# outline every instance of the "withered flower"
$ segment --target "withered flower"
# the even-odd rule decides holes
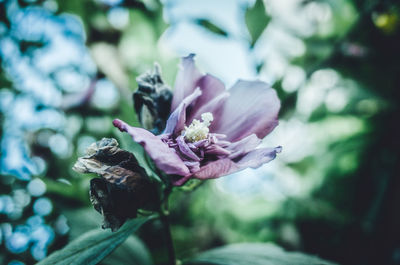
[[[102,140],[92,144],[87,148],[85,156],[79,158],[73,167],[74,170],[81,173],[94,173],[102,177],[92,179],[90,183],[90,199],[95,209],[104,216],[103,228],[111,228],[112,231],[116,231],[127,219],[136,217],[138,208],[151,208],[153,204],[157,203],[158,197],[157,190],[146,174],[145,170],[140,166],[133,154],[118,147],[118,143],[115,139],[109,138],[103,138]]]
[[[169,115],[172,99],[172,94],[171,90],[164,82],[161,76],[160,66],[156,63],[153,72],[148,72],[139,76],[136,80],[138,84],[138,89],[133,95],[134,107],[139,119],[139,120],[144,128],[157,134],[161,133],[165,126]]]

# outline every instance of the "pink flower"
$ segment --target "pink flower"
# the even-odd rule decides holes
[[[117,118],[112,122],[119,130],[130,134],[135,141],[142,145],[147,153],[154,161],[156,166],[167,174],[173,175],[172,185],[178,186],[182,185],[191,178],[195,178],[203,180],[221,177],[249,167],[256,168],[274,159],[277,153],[281,152],[281,147],[269,148],[255,148],[261,143],[261,139],[270,133],[278,124],[278,114],[280,107],[280,102],[275,91],[262,81],[238,81],[230,90],[226,90],[224,84],[212,75],[200,73],[194,63],[193,54],[182,59],[181,68],[177,76],[170,114],[164,132],[160,135],[155,135],[144,129],[130,126]]]

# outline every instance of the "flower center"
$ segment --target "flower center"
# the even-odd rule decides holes
[[[208,128],[213,120],[213,116],[211,112],[206,112],[201,115],[202,122],[196,119],[195,118],[189,126],[185,126],[185,130],[183,132],[185,139],[191,142],[194,142],[205,139],[208,137],[209,129],[210,128]]]

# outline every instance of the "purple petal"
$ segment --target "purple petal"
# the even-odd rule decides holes
[[[171,107],[171,112],[175,111],[176,109],[183,100],[185,98],[189,95],[193,93],[197,85],[198,80],[203,76],[196,67],[193,58],[195,54],[190,54],[189,56],[182,58],[179,71],[175,83],[174,94]]]
[[[251,151],[257,147],[261,142],[262,140],[258,138],[255,134],[252,134],[240,140],[230,144],[226,149],[231,151],[232,152],[229,158],[233,159],[237,157],[245,154]]]
[[[231,145],[231,142],[227,141],[218,141],[216,144],[224,148],[229,147],[227,146]]]
[[[204,146],[208,143],[208,139],[202,139],[204,140],[200,140],[198,141],[193,143],[193,145],[197,148],[203,147]]]
[[[230,96],[226,101],[222,109],[220,117],[217,117],[218,121],[211,124],[210,131],[225,134],[227,135],[227,139],[233,142],[241,139],[251,134],[256,134],[258,138],[262,139],[277,126],[278,122],[277,118],[280,107],[280,102],[275,91],[265,83],[260,81],[239,81],[229,90]]]
[[[229,174],[230,172],[234,172],[238,170],[238,168],[236,164],[231,160],[227,158],[223,159],[221,159],[211,162],[206,165],[201,167],[201,168],[191,175],[188,175],[181,178],[172,182],[173,186],[181,186],[186,183],[189,179],[194,178],[204,180],[208,179],[217,178],[221,176]]]
[[[228,156],[232,153],[229,150],[225,149],[222,147],[216,144],[212,144],[205,149],[205,153],[209,155],[224,156]]]
[[[214,138],[218,140],[225,139],[228,137],[224,134],[212,133],[210,133],[210,135],[213,139]]]
[[[167,144],[163,142],[160,138],[154,135],[150,132],[144,129],[130,126],[124,122],[118,119],[113,120],[113,125],[123,132],[126,132],[131,135],[134,141],[142,145],[147,153],[153,160],[156,166],[167,174],[175,174],[183,176],[187,175],[190,173],[187,167],[176,153],[174,149],[169,148]]]
[[[179,132],[183,130],[186,122],[186,111],[187,107],[193,103],[202,93],[198,87],[194,92],[182,100],[182,101],[179,105],[170,116],[167,121],[165,130],[164,130],[163,134],[179,134]]]
[[[184,161],[184,164],[188,167],[191,172],[194,172],[200,170],[200,162],[194,161]]]
[[[279,147],[271,148],[264,148],[256,149],[248,153],[244,156],[239,159],[236,163],[240,168],[245,168],[249,167],[253,168],[257,168],[266,163],[271,161],[271,160],[275,159],[276,155],[282,151],[282,146],[277,146]]]
[[[205,180],[206,179],[218,178],[218,177],[232,173],[239,170],[240,168],[231,160],[227,158],[223,159],[221,159],[211,162],[204,166],[200,168],[200,170],[196,172],[192,175],[192,177]]]
[[[191,159],[195,161],[200,161],[200,159],[190,148],[186,143],[184,139],[184,136],[180,135],[182,136],[178,136],[176,139],[179,149],[186,157]]]
[[[182,185],[191,178],[195,178],[204,180],[216,178],[237,172],[241,170],[245,169],[249,167],[256,168],[272,160],[276,157],[276,154],[281,152],[282,148],[280,146],[275,148],[263,148],[254,150],[250,152],[237,161],[234,161],[228,158],[221,159],[211,162],[204,166],[200,168],[200,170],[196,172],[191,175],[186,176],[173,183],[174,185],[178,186]]]
[[[214,119],[220,116],[222,106],[225,101],[229,96],[229,94],[226,90],[224,84],[220,80],[215,77],[211,75],[207,74],[198,81],[198,85],[202,91],[202,95],[197,99],[192,109],[188,119],[189,123],[194,119],[200,119],[201,115],[206,112],[210,112],[214,114]],[[214,122],[218,122],[215,119]]]

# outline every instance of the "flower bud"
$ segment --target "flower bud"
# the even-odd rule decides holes
[[[172,99],[172,93],[170,88],[166,85],[162,79],[160,66],[155,63],[153,72],[148,72],[139,76],[137,79],[138,87],[137,91],[133,95],[134,107],[139,119],[139,120],[144,128],[151,131],[156,134],[161,133],[165,126],[170,111]]]

